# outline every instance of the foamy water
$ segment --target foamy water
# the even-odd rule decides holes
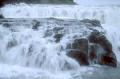
[[[3,25],[0,25],[0,44],[1,42],[0,49],[0,78],[3,79],[97,79],[95,78],[102,79],[118,79],[120,78],[119,74],[120,66],[119,64],[120,60],[120,31],[119,33],[120,25],[120,7],[118,6],[109,6],[111,5],[103,6],[99,6],[67,5],[45,5],[25,4],[21,3],[23,4],[9,5],[4,6],[6,7],[1,8],[1,12],[4,17],[7,18],[14,18],[18,19],[18,18],[30,20],[36,18],[39,20],[39,18],[61,18],[65,20],[72,19],[80,20],[85,19],[95,19],[100,20],[102,25],[106,32],[106,35],[109,41],[111,42],[118,61],[118,66],[116,69],[112,68],[106,67],[105,68],[97,65],[94,66],[84,67],[79,66],[77,62],[71,58],[67,57],[64,50],[61,51],[61,45],[63,50],[66,47],[67,41],[70,41],[75,34],[78,34],[79,31],[83,31],[87,30],[89,35],[89,31],[85,28],[78,28],[77,25],[72,26],[68,28],[66,28],[66,32],[68,35],[61,40],[60,43],[54,43],[55,39],[51,36],[49,37],[45,37],[45,36],[47,29],[52,29],[58,25],[57,24],[51,25],[49,25],[49,23],[44,24],[44,25],[39,27],[39,30],[33,30],[32,27],[34,25],[34,21],[32,24],[32,21],[28,22],[25,21],[26,24],[20,24],[25,22],[16,21],[19,23],[14,24],[9,28],[3,27]],[[65,27],[63,26],[58,26],[59,27]],[[63,32],[62,30],[61,33]]]

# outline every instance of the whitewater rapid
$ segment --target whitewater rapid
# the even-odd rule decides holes
[[[120,21],[120,7],[118,6],[108,6],[110,5],[106,6],[88,6],[72,5],[43,5],[35,4],[37,5],[30,4],[30,5],[22,3],[21,4],[11,5],[6,5],[5,7],[1,8],[1,12],[4,17],[7,18],[49,18],[51,17],[56,18],[73,19],[81,20],[84,19],[96,19],[100,21],[101,21],[102,24],[109,23],[111,25],[119,26],[120,24],[119,19]]]
[[[118,74],[120,69],[119,67],[120,57],[120,31],[119,33],[120,27],[120,6],[90,6],[70,5],[43,5],[35,4],[37,5],[32,4],[28,4],[20,3],[22,4],[10,5],[4,5],[6,6],[1,8],[1,13],[4,17],[9,19],[12,18],[17,19],[21,19],[26,22],[23,22],[17,21],[16,24],[13,23],[10,28],[3,27],[3,25],[0,25],[0,43],[3,45],[0,45],[0,78],[3,79],[92,79],[94,78],[88,76],[92,75],[96,76],[95,78],[99,77],[101,79],[105,79],[101,76],[106,76],[106,79],[110,76],[111,79],[115,79],[115,78],[119,79],[120,77]],[[39,20],[41,18],[58,18],[66,20],[71,19],[79,20],[86,19],[96,19],[100,21],[102,25],[106,32],[106,36],[110,42],[111,42],[113,47],[113,51],[115,52],[118,62],[118,67],[117,69],[113,69],[111,68],[107,70],[102,69],[101,66],[85,67],[80,67],[76,61],[72,60],[65,55],[65,51],[61,51],[61,46],[65,46],[63,45],[70,39],[64,39],[58,44],[55,43],[53,38],[51,37],[45,38],[44,35],[47,28],[46,26],[48,26],[47,21],[45,25],[40,27],[38,31],[31,29],[35,22],[31,23],[36,17]],[[65,62],[69,65],[70,65],[71,69],[64,68],[64,67]],[[57,26],[57,24],[53,25],[49,25],[53,27],[48,27],[50,30],[55,26]],[[72,30],[72,32],[76,33],[76,29],[73,29],[71,26]],[[28,22],[23,19],[31,20],[32,18],[32,21]],[[100,76],[100,72],[104,73]],[[6,23],[9,21],[7,19]],[[116,71],[116,73],[113,72]]]

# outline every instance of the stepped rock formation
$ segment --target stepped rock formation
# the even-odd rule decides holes
[[[74,0],[1,0],[0,5],[1,6],[3,6],[3,4],[9,4],[22,3],[35,4],[76,4],[72,1]]]
[[[87,20],[89,19],[81,21],[84,22],[88,28],[92,30],[89,36],[88,36],[84,38],[78,38],[80,37],[73,39],[75,40],[71,43],[73,44],[68,44],[68,51],[67,55],[77,60],[80,64],[80,65],[84,65],[95,64],[106,65],[115,67],[117,66],[117,62],[116,57],[112,50],[112,46],[108,39],[106,37],[104,33],[105,32],[99,32],[99,30],[93,28],[96,27],[103,29],[102,28],[100,22],[96,20]]]
[[[59,45],[60,45],[59,50],[57,50],[60,53],[62,51],[66,52],[66,55],[76,61],[81,65],[88,65],[97,64],[110,66],[115,67],[117,66],[117,60],[115,55],[112,49],[112,46],[108,39],[106,38],[104,29],[102,27],[99,21],[95,20],[83,19],[85,20],[65,20],[50,18],[46,19],[29,20],[17,19],[10,19],[6,20],[6,19],[1,20],[1,23],[3,27],[8,28],[14,33],[14,32],[18,32],[19,34],[20,28],[18,30],[16,25],[18,25],[24,27],[27,31],[27,28],[32,29],[33,29],[33,33],[35,31],[39,33],[41,30],[41,32],[43,36],[42,38],[47,40],[49,38],[48,42],[52,44],[53,43]],[[15,47],[18,45],[19,48],[19,44],[17,44],[20,41],[16,41],[18,39],[14,38],[15,41],[14,42],[9,41],[7,46],[6,46],[8,51],[9,48],[9,50]],[[31,54],[32,52],[34,57],[34,51],[37,51],[32,49]],[[26,36],[29,37],[29,40],[33,38]],[[39,48],[42,50],[44,50],[45,49]],[[32,48],[35,48],[33,45]],[[39,61],[38,59],[36,62]],[[44,51],[42,52],[45,53]],[[35,56],[34,59],[36,58]],[[26,35],[28,35],[27,33]],[[53,49],[55,50],[57,49]],[[25,63],[24,61],[23,63]],[[30,61],[29,62],[30,64]]]

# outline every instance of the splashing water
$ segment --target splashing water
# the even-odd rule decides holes
[[[120,58],[120,47],[119,49],[120,41],[119,27],[120,25],[120,7],[118,6],[91,6],[91,7],[76,5],[45,5],[21,4],[18,4],[14,5],[6,5],[5,7],[1,8],[1,11],[2,15],[6,18],[17,18],[12,21],[9,19],[5,22],[0,21],[1,23],[0,27],[0,77],[2,79],[92,79],[94,78],[105,79],[109,78],[114,79],[119,79],[120,77],[118,74],[120,70],[119,66]],[[118,68],[114,69],[115,68],[106,68],[99,66],[87,67],[83,67],[79,66],[77,62],[74,60],[66,56],[64,49],[67,42],[72,40],[73,39],[68,36],[73,36],[77,34],[81,31],[81,32],[87,30],[89,35],[90,31],[85,28],[79,28],[78,25],[72,24],[68,27],[65,26],[64,23],[56,23],[52,20],[48,21],[49,20],[39,19],[42,18],[61,18],[65,20],[72,19],[78,20],[85,19],[95,19],[100,20],[104,29],[105,29],[107,38],[109,39],[112,44],[113,48],[114,53],[115,52],[118,62]],[[60,31],[60,33],[66,32],[66,36],[59,42],[61,43],[56,43],[54,37],[53,39],[54,33],[50,30],[54,28],[55,27],[66,27],[66,31]],[[38,19],[40,22],[39,27],[37,30],[32,28]],[[3,23],[8,23],[6,22],[10,22],[11,24],[5,27],[4,27]],[[22,19],[22,18],[26,18],[27,19]],[[112,72],[117,71],[114,73]]]

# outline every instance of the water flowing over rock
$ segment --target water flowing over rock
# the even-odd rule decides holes
[[[89,65],[88,58],[88,40],[83,38],[84,39],[75,39],[71,46],[68,46],[70,50],[69,50],[67,55],[77,60],[78,62],[79,60],[80,65]]]
[[[91,32],[89,36],[85,38],[84,39],[79,37],[79,38],[76,39],[75,37],[74,40],[71,45],[70,47],[70,44],[68,44],[67,49],[69,50],[67,55],[77,60],[80,64],[81,65],[97,64],[106,65],[115,67],[117,66],[117,62],[115,54],[113,52],[111,43],[110,43],[106,37],[105,38],[104,32],[98,32],[100,31],[96,29],[93,27],[97,27],[96,26],[102,29],[101,25],[100,27],[100,22],[96,20],[82,20],[82,22],[84,22],[86,26],[87,27],[92,30]],[[89,24],[92,24],[92,29],[91,28],[91,26]],[[86,25],[86,23],[90,23],[88,24]]]
[[[20,49],[19,54],[15,53],[17,55],[18,55],[17,57],[21,59],[21,58],[23,55],[23,57],[27,55],[27,58],[33,58],[32,60],[28,59],[27,61],[23,61],[22,62],[25,66],[32,66],[32,65],[36,67],[36,66],[41,67],[51,59],[44,57],[46,56],[45,54],[47,53],[49,57],[49,52],[53,52],[55,55],[53,55],[53,58],[56,54],[56,56],[60,56],[61,58],[61,51],[63,51],[65,56],[67,56],[73,60],[77,61],[80,65],[88,65],[97,64],[110,66],[115,67],[117,66],[117,62],[116,57],[112,49],[112,45],[111,44],[108,40],[105,35],[105,32],[100,23],[98,20],[91,20],[87,19],[83,20],[65,20],[50,18],[47,19],[37,19],[33,20],[21,19],[8,19],[6,22],[6,19],[2,19],[1,22],[1,23],[4,28],[8,28],[10,35],[7,39],[8,39],[8,41],[6,45],[6,49],[7,49],[8,53],[18,47],[19,51]],[[53,47],[51,47],[53,51],[50,51],[50,49],[46,47],[46,43],[47,45],[48,43],[52,45],[52,44],[57,46]],[[21,62],[21,61],[17,60],[14,60],[14,58],[11,59],[5,60],[8,61],[12,63],[17,62]],[[25,43],[29,46],[26,48],[21,48],[22,43],[24,47],[24,43]],[[42,62],[39,58],[37,54],[40,53],[43,59]],[[36,45],[43,46],[38,48],[39,52],[35,50],[37,49]],[[63,59],[61,62],[57,61],[59,62],[57,63],[65,62],[63,57]],[[22,34],[22,31],[26,31],[25,34]],[[31,40],[31,44],[27,43]],[[38,35],[36,36],[32,35],[34,34]],[[0,49],[4,51],[5,51],[5,49]],[[72,63],[68,62],[66,63],[70,64]],[[19,55],[21,53],[22,56],[20,56]],[[6,36],[8,35],[4,35],[4,37]],[[26,51],[26,54],[22,54],[25,53]],[[17,27],[20,26],[20,28]],[[9,40],[10,38],[11,40],[11,41]],[[20,52],[20,51],[22,51],[24,52]],[[3,56],[4,58],[4,53]],[[63,66],[64,68],[64,63]],[[33,39],[34,37],[34,41]]]
[[[120,79],[120,34],[120,1],[118,0],[0,0],[0,79]],[[107,3],[108,5],[104,5]],[[117,3],[116,5],[113,3]]]

